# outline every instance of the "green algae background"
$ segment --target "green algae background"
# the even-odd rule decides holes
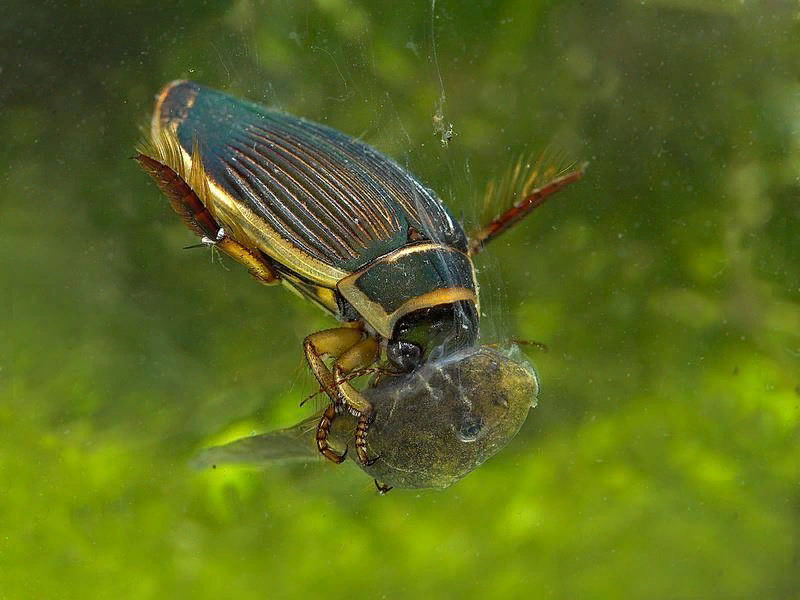
[[[535,2],[531,1],[435,2],[352,2],[337,0],[263,2],[243,1],[213,3],[10,3],[0,17],[0,502],[0,598],[790,598],[800,585],[800,12],[796,2],[650,1]],[[195,241],[130,158],[160,85],[175,78],[190,78],[357,134],[408,166],[474,227],[487,181],[504,173],[518,157],[550,151],[590,165],[585,179],[558,196],[478,259],[486,341],[520,338],[544,342],[550,351],[528,350],[542,377],[540,402],[514,443],[460,483],[444,492],[396,490],[379,498],[371,481],[353,466],[279,464],[267,470],[194,471],[187,465],[198,448],[239,435],[291,425],[315,409],[298,403],[315,390],[300,349],[303,336],[332,323],[316,309],[281,289],[260,287],[235,263],[214,261],[207,250],[182,250]],[[433,134],[433,117],[443,88],[445,117],[457,134],[446,149]]]

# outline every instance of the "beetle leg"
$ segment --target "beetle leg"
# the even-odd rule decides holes
[[[319,451],[327,458],[337,463],[344,459],[330,449],[327,443],[327,436],[337,411],[346,410],[351,414],[359,418],[355,443],[359,459],[365,465],[370,466],[376,458],[370,459],[367,454],[366,445],[366,434],[374,416],[373,405],[362,396],[346,379],[346,375],[354,371],[372,364],[378,359],[380,351],[377,339],[373,337],[362,339],[363,333],[360,328],[344,327],[315,333],[307,337],[304,343],[304,347],[309,364],[318,380],[328,394],[332,401],[320,420],[317,430],[316,439]],[[328,368],[323,359],[327,355],[335,357],[332,371]]]
[[[215,245],[220,248],[227,254],[237,261],[244,265],[252,276],[260,282],[268,285],[280,282],[280,276],[262,256],[248,249],[240,244],[223,232],[221,239],[215,241]]]
[[[319,452],[326,458],[337,464],[342,463],[345,459],[347,452],[347,446],[342,454],[337,453],[327,444],[327,437],[332,423],[336,414],[336,404],[330,403],[324,412],[316,431],[316,439]]]
[[[376,462],[380,457],[380,455],[370,458],[367,452],[366,439],[369,428],[375,416],[375,412],[371,407],[369,412],[364,412],[360,415],[356,430],[355,443],[357,454],[360,461],[364,466],[370,466]]]
[[[226,234],[205,204],[203,198],[206,194],[192,187],[186,179],[193,179],[201,183],[201,188],[207,189],[201,166],[194,166],[191,174],[184,173],[183,164],[177,162],[181,151],[175,147],[178,141],[167,135],[157,143],[152,150],[156,157],[140,152],[134,157],[140,165],[152,178],[190,229],[202,237],[202,243],[218,247],[235,260],[243,264],[256,279],[265,284],[277,283],[280,277],[263,256],[245,247]],[[194,157],[193,165],[201,165],[200,157]]]
[[[341,397],[347,406],[348,411],[355,416],[359,416],[364,413],[372,411],[372,405],[347,381],[347,375],[354,371],[368,367],[374,363],[379,357],[380,350],[377,338],[369,337],[361,340],[341,354],[334,363],[333,372],[335,384]]]
[[[363,335],[362,330],[348,327],[339,328],[326,330],[314,333],[304,339],[304,349],[307,360],[312,371],[316,378],[330,398],[335,403],[341,403],[339,388],[335,376],[322,359],[326,356],[339,357],[355,346],[362,340]]]
[[[469,256],[473,256],[479,253],[491,241],[520,221],[534,209],[544,203],[548,198],[568,185],[582,178],[586,167],[586,163],[579,168],[554,179],[535,189],[485,226],[471,235],[469,240],[468,251]]]
[[[341,393],[335,377],[324,361],[325,356],[339,357],[360,342],[363,335],[360,329],[348,327],[319,331],[310,335],[304,340],[304,349],[308,363],[316,378],[330,398],[331,402],[323,414],[317,427],[316,440],[319,451],[322,455],[336,463],[344,461],[344,454],[340,455],[335,452],[328,446],[327,439],[331,424],[335,418],[337,411],[344,407],[346,402]]]
[[[345,378],[347,374],[357,369],[369,366],[377,360],[380,352],[378,342],[375,338],[369,337],[359,342],[339,357],[334,364],[334,375],[337,387],[345,402],[345,406],[350,413],[359,418],[355,438],[355,444],[359,460],[366,466],[373,464],[378,457],[369,458],[366,447],[366,436],[375,414],[373,405],[362,396]]]

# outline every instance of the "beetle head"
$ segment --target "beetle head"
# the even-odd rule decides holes
[[[478,316],[474,303],[467,301],[459,301],[453,303],[420,309],[404,317],[395,328],[394,334],[387,344],[387,358],[396,372],[409,373],[415,370],[424,363],[440,361],[474,345],[478,334]]]

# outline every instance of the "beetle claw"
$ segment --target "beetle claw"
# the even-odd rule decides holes
[[[367,467],[371,466],[378,461],[381,457],[382,456],[378,455],[372,458],[368,458],[363,464]]]
[[[390,491],[393,487],[393,486],[380,482],[376,479],[374,479],[375,486],[379,495],[384,495]]]

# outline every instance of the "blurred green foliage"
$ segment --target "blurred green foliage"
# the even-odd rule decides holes
[[[788,0],[757,3],[690,0],[436,3],[435,17],[428,2],[239,1],[213,3],[6,3],[1,20],[0,219],[0,482],[0,596],[5,598],[324,597],[793,598],[800,583],[800,179],[800,11]],[[180,250],[194,241],[130,157],[159,86],[185,76],[331,125],[368,141],[407,165],[474,225],[486,181],[503,173],[518,156],[553,146],[590,165],[587,179],[555,199],[480,259],[485,338],[519,337],[546,342],[549,353],[530,352],[544,383],[538,406],[514,444],[446,493],[397,491],[379,498],[358,469],[319,464],[278,466],[267,471],[228,470],[193,473],[186,463],[199,446],[229,435],[290,425],[309,413],[297,404],[314,389],[302,360],[301,339],[330,322],[314,308],[279,290],[264,290],[235,265],[214,263],[206,252]],[[445,117],[457,134],[446,149],[433,136],[432,119],[440,93],[439,73],[446,93]]]

